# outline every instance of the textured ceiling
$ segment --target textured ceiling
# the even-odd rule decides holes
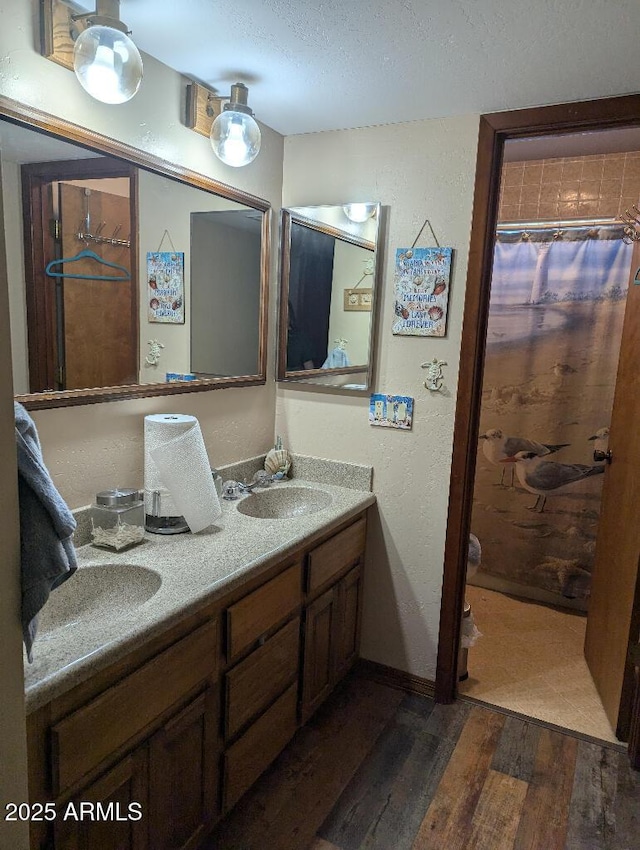
[[[640,5],[634,0],[356,0],[121,0],[121,18],[131,29],[138,47],[171,67],[227,94],[231,83],[243,80],[250,88],[250,103],[258,119],[284,135],[501,110],[629,93],[639,90]]]

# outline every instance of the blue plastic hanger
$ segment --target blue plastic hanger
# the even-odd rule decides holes
[[[130,280],[131,276],[128,270],[124,266],[104,259],[90,249],[84,249],[77,254],[71,257],[52,261],[48,263],[45,269],[45,273],[50,277],[92,280],[117,281],[122,280]],[[85,258],[94,260],[105,266],[123,271],[123,275],[101,275],[75,274],[66,272],[54,271],[52,269],[57,266],[67,263],[71,263]]]

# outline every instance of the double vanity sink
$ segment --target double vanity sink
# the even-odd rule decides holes
[[[197,846],[262,774],[352,667],[358,657],[368,507],[376,500],[367,488],[371,471],[361,490],[337,485],[329,473],[319,482],[298,477],[223,503],[220,523],[198,534],[147,535],[144,542],[119,554],[85,545],[78,548],[79,570],[53,593],[43,611],[32,664],[26,666],[27,736],[31,767],[30,800],[63,808],[68,802],[121,800],[123,804],[142,801],[143,818],[124,827],[117,844],[125,850],[147,847],[170,850]],[[32,825],[31,848],[91,850],[104,844],[100,826],[60,820]],[[345,464],[348,483],[358,486],[357,468]]]
[[[46,641],[66,630],[79,627],[84,623],[99,623],[133,613],[151,599],[162,587],[162,575],[154,569],[124,560],[130,556],[136,558],[136,550],[130,550],[111,563],[89,566],[81,566],[75,575],[52,594],[41,614],[38,631],[38,642]],[[271,489],[252,492],[231,505],[241,514],[258,519],[275,520],[288,519],[317,513],[330,507],[333,501],[331,493],[314,487],[288,486],[280,484]]]
[[[144,640],[153,638],[205,604],[265,570],[302,544],[311,543],[376,501],[369,491],[294,478],[245,495],[236,501],[222,501],[223,514],[218,524],[200,533],[166,536],[147,534],[144,543],[118,554],[87,545],[78,548],[79,569],[75,575],[52,593],[41,614],[33,664],[25,664],[26,702],[30,712],[128,654]]]

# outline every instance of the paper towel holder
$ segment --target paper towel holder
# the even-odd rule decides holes
[[[163,516],[161,513],[161,490],[155,490],[151,492],[152,502],[152,514],[145,514],[145,529],[151,533],[162,534],[175,534],[189,532],[190,530],[184,516]]]

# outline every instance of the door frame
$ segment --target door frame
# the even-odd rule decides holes
[[[508,139],[583,131],[640,126],[640,94],[481,115],[480,122],[469,258],[467,275],[451,470],[436,675],[435,696],[437,702],[451,703],[457,695],[457,668],[466,577],[466,567],[473,498],[492,269],[504,145]]]
[[[50,260],[56,259],[54,234],[51,227],[53,216],[49,187],[52,182],[123,177],[129,180],[129,201],[131,228],[130,238],[131,246],[132,326],[135,330],[135,338],[132,343],[136,356],[139,349],[137,232],[137,169],[131,164],[104,157],[91,157],[78,160],[64,160],[25,164],[21,166],[27,332],[29,343],[29,393],[51,391],[55,386],[58,364],[56,338],[56,309],[54,293],[47,283],[45,268]]]

